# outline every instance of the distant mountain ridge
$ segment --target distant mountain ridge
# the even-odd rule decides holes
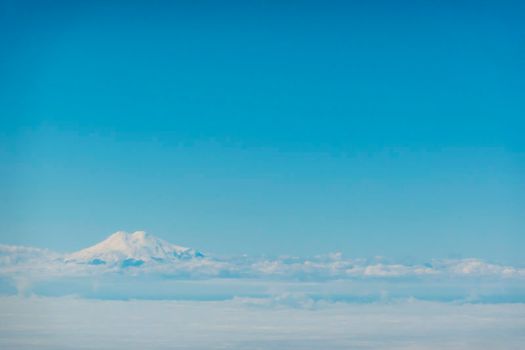
[[[106,264],[126,266],[138,266],[150,262],[167,262],[192,259],[197,258],[203,258],[204,254],[196,250],[189,248],[176,245],[142,231],[137,231],[132,233],[128,233],[123,231],[118,231],[99,243],[92,246],[66,256],[66,261],[98,265]]]

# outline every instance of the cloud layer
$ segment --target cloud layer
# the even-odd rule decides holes
[[[339,253],[317,256],[311,258],[285,257],[268,258],[260,257],[239,257],[225,258],[205,257],[181,259],[175,259],[168,261],[144,261],[140,260],[140,264],[104,263],[92,263],[72,260],[69,254],[64,255],[37,248],[4,245],[0,245],[0,276],[8,276],[13,274],[32,275],[43,277],[99,275],[115,273],[131,275],[160,275],[188,279],[217,278],[261,278],[303,280],[322,280],[345,279],[373,277],[378,278],[392,278],[432,276],[483,277],[519,279],[525,279],[525,268],[490,263],[477,259],[448,259],[434,260],[421,264],[401,264],[387,261],[381,258],[367,259],[359,259],[345,258]]]
[[[219,257],[199,254],[193,250],[162,244],[141,235],[124,235],[107,248],[84,250],[82,254],[60,254],[43,249],[0,245],[0,341],[0,348],[19,350],[38,349],[150,349],[154,350],[175,349],[262,349],[446,349],[520,349],[525,341],[525,269],[486,262],[478,259],[442,259],[416,264],[405,264],[381,258],[365,259],[348,258],[336,253],[307,258],[293,257]]]
[[[78,261],[72,260],[69,254],[60,254],[41,249],[34,248],[0,245],[0,294],[44,295],[51,296],[76,295],[90,298],[109,299],[180,299],[223,300],[238,297],[268,297],[288,293],[301,294],[317,300],[374,301],[414,297],[425,300],[459,300],[491,302],[525,302],[525,268],[488,263],[478,259],[456,259],[434,260],[420,264],[401,264],[380,258],[368,259],[351,259],[336,253],[308,258],[290,257],[238,257],[222,258],[210,256],[164,260],[151,259],[140,264],[122,264],[120,260],[109,263],[94,264],[84,260]]]
[[[286,296],[268,299],[240,298],[231,301],[209,302],[183,301],[105,301],[70,298],[29,298],[7,297],[0,298],[0,308],[3,312],[0,330],[0,347],[5,349],[24,350],[34,349],[36,343],[41,350],[82,349],[150,349],[154,350],[175,349],[271,349],[275,350],[286,349],[457,349],[465,350],[521,349],[525,339],[525,304],[505,304],[491,305],[424,302],[412,300],[390,303],[355,304],[318,302]]]

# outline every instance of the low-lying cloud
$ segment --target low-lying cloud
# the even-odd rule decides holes
[[[225,300],[237,297],[272,297],[288,293],[303,294],[316,300],[341,301],[364,301],[393,300],[412,297],[427,300],[457,300],[483,302],[525,302],[525,268],[495,264],[476,259],[456,259],[434,260],[420,264],[401,264],[380,258],[368,259],[357,259],[347,258],[338,253],[306,258],[293,257],[261,258],[244,256],[227,258],[205,256],[186,259],[174,259],[167,261],[150,260],[137,264],[124,265],[119,261],[111,263],[91,263],[83,261],[72,261],[69,256],[35,248],[0,245],[0,295],[35,295],[53,296],[74,295],[91,298],[108,299],[174,299]]]
[[[18,350],[40,349],[44,350],[81,349],[149,349],[153,350],[176,349],[231,349],[273,349],[417,349],[436,350],[446,349],[479,350],[499,349],[520,350],[525,342],[525,304],[476,304],[425,302],[415,300],[361,304],[334,302],[317,302],[306,298],[286,295],[275,298],[239,298],[228,301],[133,301],[90,300],[73,298],[9,297],[0,298],[2,317],[0,321],[0,348]]]
[[[422,276],[469,276],[525,279],[525,268],[490,263],[477,259],[449,259],[433,260],[423,264],[401,264],[393,262],[385,262],[382,258],[368,259],[359,259],[345,258],[339,253],[317,256],[310,258],[288,257],[267,258],[245,257],[247,256],[227,258],[206,257],[165,261],[137,261],[132,264],[128,258],[124,262],[113,263],[76,261],[68,259],[68,255],[64,255],[36,248],[0,245],[0,277],[15,274],[46,276],[66,276],[75,277],[89,275],[93,276],[111,273],[134,275],[160,275],[190,279],[215,278],[261,278],[311,280],[323,280],[371,277],[392,278]]]

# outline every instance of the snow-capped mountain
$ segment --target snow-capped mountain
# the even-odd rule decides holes
[[[138,266],[148,262],[168,262],[176,260],[184,260],[205,257],[202,253],[193,249],[175,245],[141,231],[130,233],[120,231],[111,235],[103,241],[95,245],[71,254],[66,257],[66,261],[71,262],[78,262],[96,265],[107,264],[119,264],[123,266]]]

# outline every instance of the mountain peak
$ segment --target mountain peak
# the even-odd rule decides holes
[[[144,231],[136,231],[130,235],[133,236],[131,237],[138,239],[144,239],[147,235],[148,234]]]
[[[87,263],[92,264],[117,264],[137,266],[149,262],[156,262],[171,261],[203,257],[203,254],[193,249],[176,245],[141,231],[130,233],[123,231],[117,231],[99,243],[92,246],[69,255],[67,260]]]

